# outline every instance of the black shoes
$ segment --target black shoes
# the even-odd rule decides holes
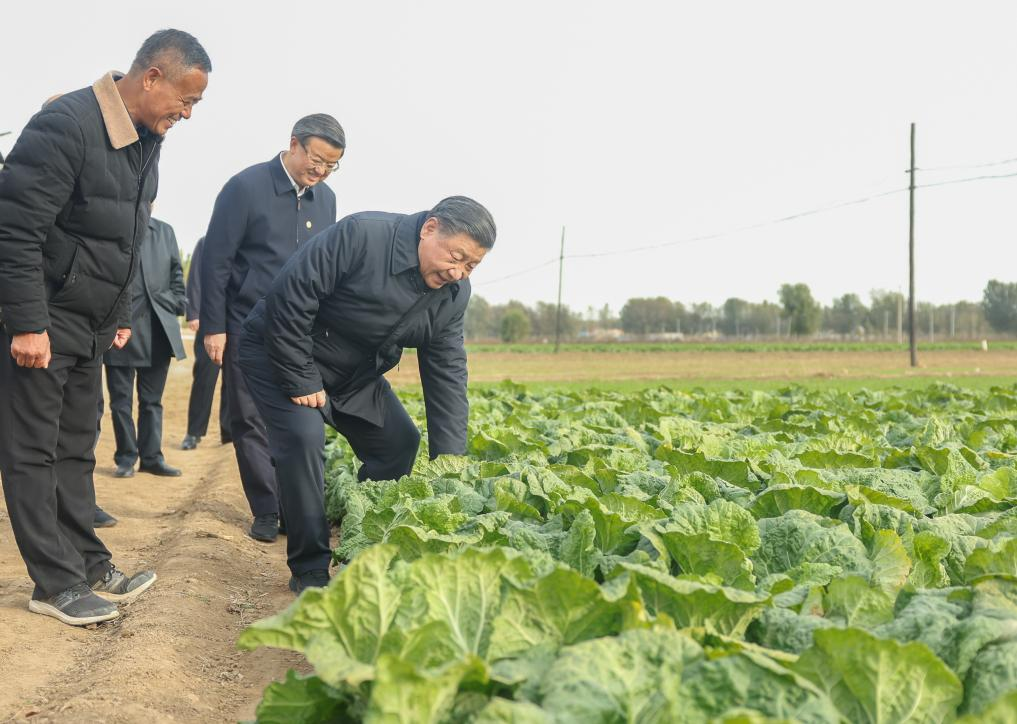
[[[129,464],[124,463],[122,464],[117,464],[116,468],[113,474],[115,477],[122,478],[132,477],[135,473],[133,463]]]
[[[269,513],[271,514],[256,515],[250,529],[250,536],[254,539],[263,542],[273,542],[277,539],[279,531],[279,518],[278,514]]]
[[[106,512],[97,505],[95,506],[93,526],[95,528],[114,527],[118,522],[116,518]]]
[[[97,596],[86,583],[81,583],[48,598],[43,598],[37,589],[27,607],[32,612],[53,617],[68,625],[82,626],[111,620],[120,616],[116,605]]]
[[[154,584],[157,579],[156,573],[152,571],[145,571],[137,573],[130,577],[112,565],[101,579],[91,585],[91,591],[108,600],[125,603],[132,601]]]
[[[311,571],[298,575],[291,576],[289,583],[289,589],[298,595],[307,588],[316,587],[324,587],[328,585],[330,581],[329,573],[327,569],[320,569]]]
[[[192,450],[196,448],[201,440],[201,436],[196,436],[188,434],[183,438],[180,448],[183,450]]]
[[[177,477],[182,475],[181,470],[168,465],[165,461],[161,460],[151,465],[139,465],[139,472],[147,473],[159,476],[172,477]]]

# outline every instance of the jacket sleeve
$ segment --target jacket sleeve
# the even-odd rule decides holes
[[[201,262],[201,283],[202,297],[200,309],[200,325],[206,335],[226,332],[226,289],[230,280],[234,259],[246,233],[249,201],[239,179],[235,176],[223,188],[216,200],[205,239]]]
[[[442,331],[425,347],[418,348],[418,363],[424,395],[430,458],[443,454],[462,455],[466,453],[469,406],[467,396],[467,358],[464,339],[464,311],[458,313]]]
[[[70,198],[84,160],[84,140],[77,122],[70,116],[58,111],[42,111],[29,121],[0,173],[0,312],[8,333],[13,334],[47,329],[50,325],[43,268],[43,246],[57,217]]]
[[[282,389],[287,396],[296,397],[312,394],[323,390],[323,382],[313,358],[313,339],[311,335],[321,300],[331,295],[342,281],[352,266],[355,222],[347,220],[319,234],[301,248],[285,265],[276,278],[266,298],[264,342]]]
[[[183,276],[183,270],[180,255],[179,245],[172,227],[167,226],[167,232],[169,237],[168,244],[170,255],[170,289],[174,304],[174,313],[178,316],[184,315],[186,311],[186,297]]]
[[[191,257],[186,284],[186,310],[185,317],[188,322],[199,318],[201,294],[200,274],[201,266],[201,257],[204,244],[203,236],[196,245]]]

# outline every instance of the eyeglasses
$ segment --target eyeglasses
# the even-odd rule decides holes
[[[326,175],[333,173],[339,168],[339,162],[330,163],[310,155],[306,145],[301,140],[300,144],[303,149],[308,160],[312,168]]]

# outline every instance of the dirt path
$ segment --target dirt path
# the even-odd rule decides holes
[[[285,563],[285,538],[270,545],[256,543],[245,535],[250,515],[241,489],[232,446],[221,446],[215,433],[192,452],[178,450],[185,429],[190,363],[173,364],[165,396],[164,452],[169,463],[184,469],[183,477],[166,479],[140,473],[126,480],[112,478],[112,437],[108,413],[97,453],[96,488],[99,503],[121,521],[100,533],[122,569],[154,568],[160,577],[153,589],[131,605],[121,607],[121,619],[90,630],[70,627],[26,610],[32,587],[19,556],[4,508],[0,510],[0,721],[61,722],[221,722],[251,719],[262,688],[290,668],[300,668],[301,657],[267,649],[250,653],[236,651],[234,642],[247,622],[280,610],[292,600]]]

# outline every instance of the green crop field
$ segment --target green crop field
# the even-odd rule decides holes
[[[302,652],[314,674],[289,676],[265,689],[259,721],[478,722],[1013,722],[1017,698],[1017,386],[971,389],[928,383],[912,389],[811,389],[799,386],[768,390],[535,390],[509,383],[473,390],[469,456],[419,460],[412,474],[398,481],[356,483],[354,462],[344,439],[330,440],[327,462],[329,514],[342,526],[335,558],[343,566],[328,589],[308,589],[288,610],[249,627],[240,638],[242,648],[269,646]],[[411,415],[423,419],[420,395],[407,394]]]

